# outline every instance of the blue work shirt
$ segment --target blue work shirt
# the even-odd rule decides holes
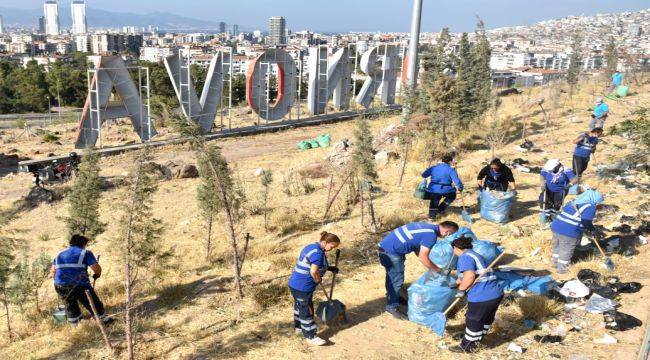
[[[588,203],[574,206],[573,202],[569,202],[554,219],[551,225],[551,230],[555,233],[573,238],[580,238],[585,230],[590,230],[594,229],[593,222],[596,212],[596,206]]]
[[[470,302],[482,302],[497,299],[503,295],[503,291],[502,287],[498,282],[496,277],[491,270],[487,270],[489,265],[484,258],[473,250],[468,250],[458,257],[457,270],[460,278],[462,279],[462,273],[466,271],[474,271],[477,278],[484,273],[486,274],[472,286],[467,293],[469,303]]]
[[[553,182],[552,180],[554,176],[552,173],[545,170],[542,170],[540,174],[545,180],[547,189],[552,192],[555,193],[563,192],[567,188],[570,183],[570,181],[574,179],[577,175],[570,169],[564,169],[557,182]]]
[[[312,243],[303,248],[299,256],[295,267],[289,279],[289,287],[295,290],[306,292],[313,292],[317,285],[310,273],[311,265],[314,264],[318,266],[320,275],[323,276],[327,269],[328,265],[324,250],[321,247],[319,243]]]
[[[600,118],[607,114],[609,109],[607,104],[603,102],[604,103],[599,104],[594,107],[594,109],[593,113],[596,118]]]
[[[403,256],[412,252],[419,251],[421,247],[431,249],[436,243],[438,236],[441,236],[439,226],[425,222],[412,222],[404,225],[392,231],[379,242],[379,247],[384,250],[387,254],[398,256]]]
[[[97,260],[92,252],[75,246],[72,246],[59,253],[52,263],[56,270],[54,278],[54,284],[62,286],[71,286],[86,285],[90,286],[90,283],[87,271],[87,267],[96,264]]]
[[[586,133],[581,134],[582,138],[581,142],[577,143],[574,152],[575,156],[586,158],[590,158],[591,154],[600,140],[597,136],[590,136]]]
[[[621,85],[624,78],[624,74],[620,73],[617,72],[612,75],[612,84],[616,86],[620,86]]]
[[[455,169],[447,163],[441,163],[429,168],[422,173],[423,178],[431,177],[427,190],[427,192],[439,194],[445,194],[454,192],[457,190],[451,184],[455,184],[457,189],[462,192],[463,188],[463,185]]]

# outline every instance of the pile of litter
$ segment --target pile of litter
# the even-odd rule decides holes
[[[322,147],[322,148],[329,147],[331,143],[331,138],[330,134],[322,134],[314,139],[310,139],[301,141],[297,144],[298,149],[304,150]]]

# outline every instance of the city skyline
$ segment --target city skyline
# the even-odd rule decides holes
[[[182,2],[145,0],[138,3],[124,0],[96,0],[87,2],[89,10],[96,9],[137,14],[148,14],[156,12],[167,12],[175,15],[213,22],[223,21],[229,24],[240,24],[240,28],[249,31],[255,29],[266,29],[270,17],[278,15],[283,16],[290,24],[289,29],[296,31],[307,29],[322,32],[375,31],[392,32],[407,32],[410,20],[410,1],[407,5],[389,0],[358,0],[353,3],[342,0],[333,0],[325,7],[315,12],[298,0],[286,0],[274,2],[272,7],[263,5],[270,5],[268,1],[254,0],[229,4],[219,4],[198,0],[189,0]],[[473,31],[478,15],[484,20],[488,28],[531,24],[539,21],[575,15],[592,15],[598,13],[637,11],[648,7],[647,1],[636,0],[606,1],[595,2],[584,0],[565,2],[554,0],[543,3],[523,3],[513,0],[498,0],[487,3],[480,0],[469,0],[461,3],[449,0],[432,2],[424,1],[422,29],[426,32],[437,32],[443,27],[449,27],[452,32]],[[20,9],[33,9],[37,6],[42,8],[44,2],[40,0],[2,0],[2,6]],[[59,1],[59,6],[66,8],[71,7],[72,0]]]

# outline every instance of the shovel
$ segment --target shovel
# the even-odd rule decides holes
[[[433,314],[428,322],[429,327],[439,336],[443,336],[444,334],[447,321],[447,314],[460,302],[461,298],[456,298],[447,308],[444,312],[438,312]],[[503,251],[487,268],[486,270],[491,270],[496,263],[506,254]],[[485,275],[489,271],[486,271],[478,276],[474,281],[474,283],[467,290],[471,289],[472,286]]]
[[[603,257],[603,265],[607,270],[611,272],[615,269],[615,265],[611,258],[608,256],[606,254],[600,245],[597,239],[593,237],[589,237],[595,244],[599,251]]]
[[[344,304],[338,300],[332,299],[335,282],[336,274],[334,272],[332,279],[330,293],[328,294],[321,282],[320,286],[326,296],[327,300],[326,302],[321,302],[318,306],[316,313],[317,317],[325,324],[330,325],[338,321],[346,321],[346,317],[345,312],[346,308]],[[336,250],[335,265],[337,267],[341,250]]]
[[[548,217],[546,213],[546,189],[545,189],[542,196],[542,210],[540,213],[539,217],[539,221],[542,226],[544,226],[546,225],[548,221]]]
[[[462,219],[470,225],[473,224],[473,221],[470,215],[466,210],[464,199],[464,194],[462,190],[461,193],[461,200],[462,210],[461,215]]]

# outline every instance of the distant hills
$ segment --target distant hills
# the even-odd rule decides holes
[[[155,12],[147,14],[138,14],[122,12],[115,12],[87,7],[87,19],[89,28],[118,28],[124,26],[136,26],[141,27],[152,25],[167,30],[190,30],[194,29],[209,30],[218,30],[218,21],[206,21],[177,15],[165,12]],[[5,26],[17,25],[37,27],[38,17],[43,15],[43,9],[21,9],[2,7],[0,5],[0,13],[3,17]],[[71,28],[71,11],[69,7],[59,6],[59,15],[62,28]]]

